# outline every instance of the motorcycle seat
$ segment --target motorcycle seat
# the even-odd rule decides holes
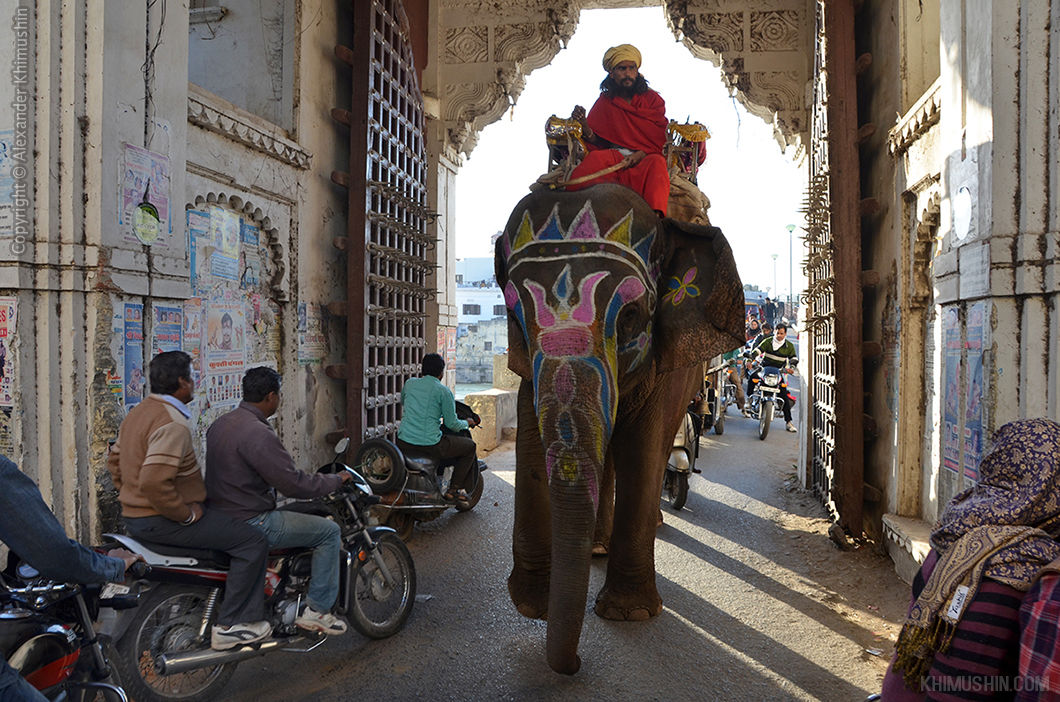
[[[138,540],[141,544],[155,552],[162,555],[186,558],[193,558],[199,561],[199,565],[215,565],[227,568],[231,559],[226,552],[212,549],[177,546],[146,541]]]
[[[431,474],[439,468],[439,463],[432,457],[425,455],[420,455],[410,454],[406,452],[404,458],[406,467],[410,472],[427,474]]]

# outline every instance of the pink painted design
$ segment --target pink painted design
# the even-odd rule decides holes
[[[556,322],[555,318],[546,301],[546,293],[544,288],[539,284],[533,281],[525,281],[525,288],[530,292],[534,300],[535,308],[534,312],[536,316],[538,326],[543,328],[554,326]]]
[[[506,285],[504,291],[504,295],[506,306],[510,309],[514,309],[519,300],[518,292],[513,282],[509,281]]]
[[[600,229],[591,206],[591,201],[586,201],[582,208],[572,223],[568,231],[567,239],[601,239]]]
[[[539,343],[544,355],[556,357],[587,356],[592,353],[594,346],[592,334],[588,328],[580,326],[568,326],[541,333],[539,337]]]
[[[587,325],[595,321],[595,300],[594,298],[595,290],[600,281],[607,277],[608,272],[597,272],[585,278],[580,285],[579,302],[577,306],[573,311],[571,316],[574,320]]]
[[[619,296],[623,303],[627,303],[638,298],[644,294],[646,289],[642,282],[633,276],[629,276],[622,281],[616,290],[616,294]]]
[[[557,370],[554,379],[555,395],[557,400],[564,405],[568,405],[572,402],[575,392],[575,380],[573,372],[568,363],[562,363]]]

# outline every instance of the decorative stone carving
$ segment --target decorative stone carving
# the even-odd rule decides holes
[[[445,63],[478,63],[488,61],[489,57],[488,44],[488,26],[479,26],[450,28],[446,29],[445,55]]]
[[[450,148],[470,154],[477,133],[493,120],[499,118],[521,92],[526,74],[549,63],[574,32],[582,9],[630,5],[623,0],[442,0],[439,15],[445,41],[439,57],[442,66],[438,76],[442,119]],[[777,139],[785,149],[794,145],[796,159],[801,155],[801,144],[808,141],[808,114],[805,98],[812,68],[814,4],[808,0],[662,0],[667,20],[676,37],[696,56],[721,67],[727,86],[747,109],[775,126]],[[482,81],[482,68],[487,67],[497,82]],[[475,77],[469,81],[468,64],[474,64]]]
[[[898,155],[907,150],[920,136],[928,131],[931,127],[939,122],[941,110],[941,77],[921,96],[905,115],[899,117],[895,125],[888,134],[888,146],[892,155]]]
[[[802,17],[798,11],[790,10],[779,10],[764,12],[750,12],[750,50],[756,52],[795,50],[799,49],[799,23]]]
[[[189,84],[187,119],[189,123],[219,134],[278,160],[301,169],[308,169],[312,155],[295,142],[283,136],[281,128],[265,124],[261,119],[247,113],[219,98]]]
[[[685,31],[700,37],[717,51],[722,52],[742,52],[744,48],[744,36],[743,32],[744,18],[744,12],[735,12],[731,13],[710,13],[695,15],[684,19]]]

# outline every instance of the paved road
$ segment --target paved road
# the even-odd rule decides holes
[[[908,594],[886,559],[867,548],[843,554],[828,542],[823,510],[813,497],[794,488],[792,476],[798,437],[784,432],[779,418],[766,442],[757,441],[755,422],[738,417],[732,409],[723,437],[712,434],[702,440],[701,475],[692,477],[692,493],[680,514],[664,506],[665,524],[657,534],[658,585],[665,612],[646,623],[617,623],[587,614],[580,647],[582,670],[572,678],[553,673],[544,661],[545,624],[520,617],[509,601],[504,583],[511,563],[510,536],[514,475],[514,446],[504,445],[490,455],[484,497],[474,512],[449,514],[418,529],[410,544],[418,571],[420,598],[404,631],[385,641],[367,641],[352,631],[307,655],[279,654],[242,663],[225,692],[228,699],[255,702],[267,700],[600,700],[860,700],[877,690]],[[587,610],[603,579],[605,561],[594,561]]]

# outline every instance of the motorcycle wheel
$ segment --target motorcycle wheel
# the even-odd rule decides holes
[[[687,473],[675,473],[669,483],[669,496],[671,508],[678,512],[686,504],[689,486],[689,477]]]
[[[391,441],[381,438],[373,438],[364,442],[358,450],[355,457],[355,469],[362,474],[376,493],[388,493],[400,489],[405,482],[406,472],[404,464],[404,459],[399,449]]]
[[[375,554],[370,554],[365,562],[356,561],[352,576],[354,585],[353,600],[349,609],[349,618],[354,628],[366,637],[377,639],[389,637],[402,629],[414,605],[416,590],[416,575],[413,560],[405,544],[396,534],[384,533],[379,536],[376,552],[383,562],[393,581],[389,584],[375,559]]]
[[[775,407],[772,402],[763,402],[760,409],[759,428],[759,439],[764,441],[768,434],[774,415]]]
[[[468,505],[464,507],[458,505],[456,508],[458,512],[464,512],[469,511],[477,505],[481,498],[484,487],[484,479],[479,471],[474,489],[468,494]]]
[[[415,518],[409,512],[392,512],[386,521],[386,525],[394,529],[402,540],[407,543],[413,538],[414,532]]]
[[[155,659],[162,654],[201,649],[210,644],[198,640],[198,632],[210,592],[210,588],[163,585],[152,590],[145,603],[140,604],[128,629],[117,644],[118,654],[112,662],[117,666],[122,685],[137,702],[170,702],[176,700],[207,700],[218,696],[231,677],[236,667],[235,663],[194,670],[184,673],[164,676],[155,671]]]

